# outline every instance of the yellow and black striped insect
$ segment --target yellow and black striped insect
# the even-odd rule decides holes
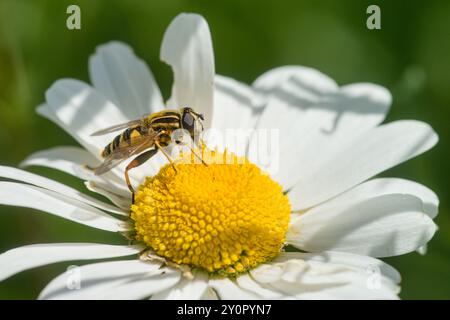
[[[125,129],[122,133],[116,136],[104,149],[101,154],[104,159],[103,163],[98,167],[94,169],[95,174],[100,175],[110,170],[130,157],[137,155],[126,167],[125,172],[125,179],[128,187],[134,196],[134,191],[129,178],[128,171],[143,164],[153,156],[160,150],[166,157],[176,170],[174,163],[169,155],[163,148],[172,143],[172,133],[178,129],[183,129],[187,131],[193,140],[195,135],[203,130],[202,122],[204,118],[202,114],[197,113],[189,107],[185,107],[178,110],[167,109],[159,112],[143,116],[142,118],[125,123],[113,126],[93,133],[92,136],[98,136],[120,130]],[[182,141],[174,141],[178,144]]]

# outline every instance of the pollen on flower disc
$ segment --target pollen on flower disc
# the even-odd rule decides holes
[[[142,242],[160,256],[177,264],[184,264],[203,269],[209,272],[230,275],[243,272],[271,259],[278,255],[283,246],[290,216],[290,206],[287,196],[283,194],[281,186],[260,170],[257,166],[246,161],[240,162],[236,156],[228,154],[226,165],[220,160],[218,164],[216,159],[225,159],[226,155],[212,151],[211,156],[206,160],[209,165],[186,163],[176,164],[176,173],[171,165],[164,166],[156,176],[147,178],[135,195],[135,203],[131,207],[131,217],[134,221],[137,240]]]

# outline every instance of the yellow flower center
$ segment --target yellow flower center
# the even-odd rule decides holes
[[[211,273],[234,275],[250,269],[277,256],[283,246],[290,216],[290,205],[287,197],[283,194],[281,186],[260,170],[257,166],[230,154],[211,151],[208,157],[202,156],[208,165],[189,163],[176,163],[176,173],[171,165],[164,166],[156,176],[147,178],[135,195],[135,202],[131,207],[131,217],[134,221],[136,240],[141,241],[158,255],[176,264],[183,264],[203,269]]]

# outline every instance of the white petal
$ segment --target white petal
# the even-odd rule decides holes
[[[215,80],[214,109],[214,115],[212,121],[212,127],[218,129],[249,129],[253,128],[256,120],[257,114],[261,112],[266,102],[251,86],[235,80],[231,78],[219,75],[216,75]]]
[[[60,126],[62,128],[64,128],[64,124],[60,121],[54,112],[47,103],[41,103],[36,109],[36,113],[42,116],[43,117],[48,119],[52,121],[56,124]]]
[[[95,207],[101,209],[118,214],[127,215],[124,211],[116,207],[103,202],[82,193],[77,190],[67,186],[63,184],[35,174],[29,172],[14,168],[10,167],[0,166],[0,177],[11,179],[27,183],[50,190],[70,198],[77,200]]]
[[[42,166],[56,169],[65,172],[81,179],[91,179],[94,174],[84,166],[94,167],[98,166],[100,163],[93,155],[82,148],[71,146],[60,146],[49,149],[37,151],[26,158],[20,165],[20,167],[35,166]]]
[[[131,200],[131,196],[129,190],[125,185],[123,170],[119,168],[109,171],[99,176],[94,174],[92,170],[86,168],[86,166],[95,167],[100,163],[94,156],[82,148],[69,146],[61,146],[50,149],[39,151],[31,155],[19,165],[23,167],[32,166],[42,166],[56,169],[67,173],[81,179],[89,181],[90,187],[94,184],[98,187],[123,199],[127,199],[127,205]],[[95,192],[102,190],[92,187],[90,190]],[[103,195],[103,192],[97,192]]]
[[[184,277],[180,279],[179,283],[175,286],[171,288],[153,295],[151,299],[154,300],[163,300],[161,299],[170,300],[199,300],[205,293],[208,287],[208,278],[206,274],[202,273],[197,273],[194,277],[194,279],[189,279]]]
[[[109,299],[143,299],[153,294],[166,289],[176,284],[179,280],[180,276],[179,272],[173,270],[168,268],[160,268],[160,263],[154,263],[144,262],[137,260],[127,260],[123,261],[115,261],[98,263],[82,266],[74,270],[69,270],[52,280],[40,294],[39,299],[94,299],[98,300]],[[75,287],[77,278],[80,280],[78,289]]]
[[[277,262],[283,262],[295,259],[300,259],[310,261],[317,261],[325,263],[329,262],[334,264],[345,265],[346,267],[353,268],[356,270],[364,270],[369,273],[376,269],[382,275],[390,279],[394,284],[399,284],[401,280],[401,275],[395,268],[380,260],[372,257],[345,252],[325,251],[326,252],[314,253],[284,252],[272,261]]]
[[[259,299],[288,299],[292,297],[290,297],[277,290],[275,290],[267,286],[254,280],[249,274],[243,274],[236,278],[237,283],[241,289],[251,292],[259,297]]]
[[[125,115],[118,107],[111,102],[107,100],[88,85],[80,81],[72,79],[63,79],[55,82],[46,92],[46,100],[47,104],[39,107],[38,112],[43,115],[48,117],[53,120],[71,135],[98,159],[101,160],[101,151],[112,139],[114,134],[95,137],[90,135],[99,129],[108,127],[116,124],[123,123],[130,120]]]
[[[377,178],[365,182],[353,188],[318,206],[323,211],[327,209],[332,210],[335,206],[349,205],[349,206],[358,202],[383,195],[394,194],[403,194],[415,196],[420,199],[423,203],[422,211],[427,214],[430,218],[434,219],[438,212],[439,199],[433,191],[418,183],[400,178]]]
[[[252,131],[266,101],[261,96],[257,94],[253,88],[245,84],[224,76],[215,75],[215,84],[212,125],[214,137],[205,133],[204,138],[210,148],[218,147],[222,151],[225,147],[229,150],[240,155],[244,155],[246,151],[250,136]],[[217,139],[212,138],[217,137]]]
[[[319,259],[313,256],[302,256],[302,254],[291,255],[288,257],[281,256],[281,261],[276,260],[268,264],[263,265],[250,271],[251,276],[256,281],[272,290],[291,298],[302,299],[397,299],[398,287],[391,279],[386,277],[376,268],[364,268],[360,265],[361,261],[356,258],[357,262],[348,264],[343,261],[336,260],[334,256],[325,254]]]
[[[0,281],[8,278],[13,275],[26,270],[58,262],[76,260],[92,260],[127,256],[139,253],[143,249],[138,246],[128,246],[112,245],[89,243],[52,243],[50,244],[37,244],[20,247],[7,251],[0,255]]]
[[[333,197],[385,170],[408,160],[432,148],[439,139],[430,126],[424,123],[416,121],[396,121],[373,129],[357,136],[353,141],[341,145],[325,157],[319,154],[316,163],[310,164],[309,169],[288,194],[293,210],[306,209]]]
[[[275,289],[279,290],[282,294],[289,296],[292,298],[304,300],[398,300],[398,290],[394,290],[388,285],[380,284],[380,286],[373,289],[366,284],[367,276],[361,276],[351,271],[346,272],[342,271],[339,275],[339,277],[333,277],[329,279],[327,274],[319,279],[323,281],[323,284],[318,284],[313,288],[306,288],[296,283],[286,282],[282,280],[272,283],[271,286]]]
[[[282,184],[285,190],[289,189],[310,172],[319,159],[328,157],[335,150],[364,132],[368,131],[383,121],[391,103],[391,96],[385,88],[372,84],[359,83],[345,86],[338,88],[332,80],[324,75],[314,70],[300,67],[285,67],[268,73],[269,75],[255,82],[263,91],[268,93],[270,101],[258,122],[258,129],[279,129],[279,160],[273,159],[278,170],[270,172],[275,180]],[[253,136],[251,142],[251,154],[262,148],[258,145],[257,136]]]
[[[0,182],[0,204],[17,206],[31,208],[42,211],[73,221],[95,228],[113,232],[126,231],[129,230],[123,222],[95,208],[73,199],[53,191],[33,186],[20,183],[8,182]]]
[[[416,196],[397,194],[383,195],[354,203],[350,205],[346,204],[339,206],[322,208],[318,206],[301,215],[294,214],[287,235],[287,242],[303,250],[311,252],[319,252],[327,250],[349,252],[377,257],[384,257],[400,255],[415,250],[429,241],[436,231],[436,226],[427,214],[422,213],[422,202]]]
[[[276,97],[285,100],[289,100],[291,93],[294,97],[298,94],[301,97],[316,97],[323,94],[335,92],[337,89],[337,85],[332,79],[320,72],[314,69],[300,66],[284,66],[269,70],[263,74],[254,81],[253,86],[262,93]],[[294,84],[294,88],[290,86]]]
[[[417,249],[416,252],[417,252],[422,255],[425,255],[427,252],[428,247],[426,243],[425,245],[422,246]]]
[[[162,110],[164,105],[161,94],[158,86],[151,72],[145,63],[135,55],[132,49],[124,43],[114,41],[97,47],[96,53],[90,57],[89,64],[90,77],[94,87],[106,97],[118,106],[129,119],[136,119],[146,114],[152,113]]]
[[[209,280],[209,286],[214,289],[217,294],[221,300],[250,300],[261,299],[258,295],[252,292],[242,288],[234,281],[230,279],[226,278],[213,278]]]
[[[165,32],[161,47],[160,56],[161,60],[171,66],[174,74],[174,83],[172,89],[172,96],[168,107],[179,107],[188,106],[205,115],[205,127],[208,129],[211,123],[212,115],[213,96],[215,68],[214,63],[214,57],[211,37],[208,25],[204,18],[201,15],[184,13],[177,16],[171,23]]]
[[[205,291],[203,295],[200,299],[201,300],[219,300],[219,298],[214,290],[210,287],[208,287]]]
[[[78,178],[86,180],[85,184],[88,190],[104,196],[112,202],[117,207],[111,207],[115,213],[128,215],[127,211],[131,203],[131,195],[124,181],[123,172],[119,177],[115,174],[115,170],[110,171],[100,176],[94,174],[93,171],[86,168],[86,164],[92,167],[97,166],[91,163],[100,163],[91,154],[82,148],[67,146],[63,146],[37,152],[31,155],[19,165],[23,167],[32,166],[42,166],[56,169],[67,173],[73,175]],[[94,203],[89,204],[107,210],[109,209]],[[104,204],[102,201],[98,203]]]
[[[144,299],[149,297],[150,295],[157,294],[172,287],[178,283],[180,278],[180,272],[165,268],[165,269],[158,270],[164,273],[157,273],[153,275],[143,275],[124,282],[114,288],[110,291],[104,291],[104,296],[101,294],[101,299],[115,300],[134,299]],[[96,296],[95,299],[99,299]]]
[[[85,184],[88,190],[99,194],[109,199],[112,203],[126,212],[126,215],[128,215],[132,200],[129,191],[125,196],[120,193],[116,193],[116,189],[111,189],[111,185],[99,182],[90,181],[86,181]]]

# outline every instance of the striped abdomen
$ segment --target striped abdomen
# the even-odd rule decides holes
[[[167,132],[159,137],[162,138],[161,145],[167,145],[170,141],[170,134],[176,129],[180,128],[180,116],[178,112],[170,111],[165,110],[152,115],[143,121],[147,124],[145,125],[138,125],[128,128],[114,138],[112,142],[107,145],[102,152],[102,157],[107,157],[116,149],[120,147],[130,147],[133,139],[148,133],[148,126],[155,132]]]
[[[104,150],[102,152],[102,157],[106,157],[110,155],[116,149],[120,147],[127,147],[131,145],[132,141],[132,139],[140,136],[147,133],[147,128],[140,125],[137,126],[128,128],[114,138],[112,142],[105,146]]]

